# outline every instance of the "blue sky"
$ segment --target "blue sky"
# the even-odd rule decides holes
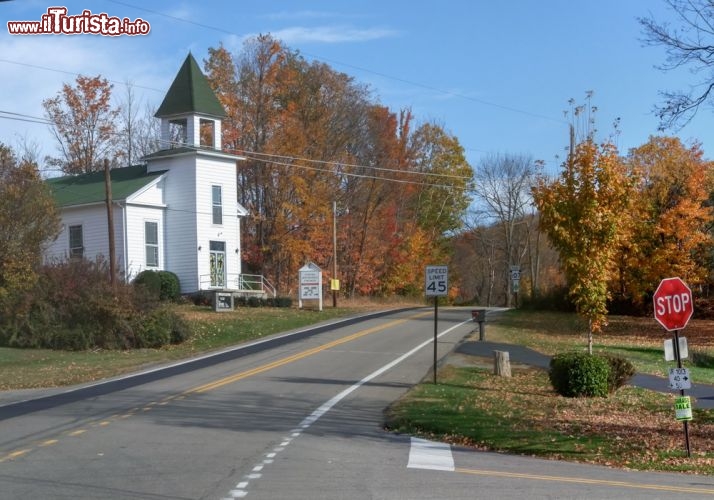
[[[310,60],[320,60],[370,86],[375,99],[396,111],[410,106],[417,121],[436,121],[459,139],[474,167],[484,155],[509,153],[529,155],[544,162],[555,173],[569,139],[564,113],[571,97],[583,103],[586,92],[592,89],[600,140],[610,135],[614,118],[621,118],[617,143],[621,153],[642,144],[657,131],[658,120],[652,112],[660,90],[687,89],[698,77],[685,70],[665,74],[654,67],[664,61],[664,49],[644,46],[637,17],[652,15],[657,19],[674,21],[674,16],[661,0],[555,0],[531,1],[441,0],[437,2],[392,0],[312,1],[183,1],[93,0],[60,2],[30,0],[0,1],[0,141],[13,146],[23,139],[38,143],[43,154],[53,154],[55,145],[45,125],[2,118],[7,112],[42,117],[41,101],[58,93],[63,82],[73,82],[76,74],[101,75],[116,83],[115,93],[123,94],[122,82],[132,81],[139,98],[148,105],[157,106],[189,50],[202,62],[209,48],[222,43],[236,53],[246,38],[268,32]],[[74,16],[85,10],[133,20],[139,17],[151,24],[150,35],[131,37],[74,36],[60,35],[18,36],[7,33],[6,21],[39,21],[49,6],[65,6]],[[680,136],[685,143],[702,142],[707,158],[714,157],[714,110],[706,107],[687,127],[667,134]]]

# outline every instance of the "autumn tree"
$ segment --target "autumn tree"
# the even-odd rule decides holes
[[[224,119],[222,125],[222,144],[224,149],[228,151],[234,151],[241,148],[240,131],[244,128],[241,124],[242,109],[239,102],[240,96],[236,72],[236,65],[233,55],[221,44],[216,48],[208,48],[208,59],[204,60],[204,68],[208,81],[225,110],[227,115]]]
[[[46,116],[51,123],[50,127],[57,141],[60,156],[47,158],[48,164],[61,168],[66,174],[77,174],[100,170],[105,159],[115,162],[119,155],[117,147],[120,140],[116,125],[120,111],[111,106],[111,94],[113,85],[100,76],[88,77],[81,75],[77,77],[75,86],[64,84],[61,91],[54,97],[43,101]]]
[[[657,284],[665,277],[680,276],[691,284],[703,284],[708,276],[708,249],[713,241],[710,231],[714,215],[708,198],[712,189],[712,163],[703,159],[703,152],[698,144],[686,148],[676,137],[651,137],[647,143],[630,151],[627,160],[628,169],[635,184],[636,195],[632,197],[632,206],[623,216],[623,222],[630,224],[629,237],[622,242],[618,259],[619,269],[613,289],[622,298],[636,302],[640,302],[653,292]]]
[[[46,185],[41,178],[36,164],[22,160],[18,161],[11,149],[0,143],[0,316],[7,312],[8,303],[17,300],[17,295],[27,291],[34,283],[37,277],[36,271],[41,262],[42,245],[47,241],[55,238],[59,232],[59,218],[52,198]]]
[[[638,19],[643,28],[645,42],[651,45],[664,47],[666,54],[665,62],[660,67],[664,72],[687,67],[693,75],[699,75],[700,79],[686,90],[667,90],[661,91],[663,102],[654,108],[660,120],[660,129],[665,129],[688,123],[695,115],[701,106],[713,102],[714,94],[714,52],[711,48],[714,44],[714,3],[710,0],[665,0],[678,22],[674,24],[657,20],[652,17],[645,17]]]
[[[224,149],[243,155],[247,159],[237,163],[238,199],[252,214],[245,221],[243,255],[246,269],[267,275],[288,291],[296,286],[297,269],[310,259],[330,273],[333,264],[332,205],[337,202],[339,222],[337,238],[338,263],[344,290],[351,294],[410,293],[419,274],[414,268],[441,246],[444,235],[460,226],[460,214],[468,204],[468,186],[471,172],[457,139],[436,125],[426,124],[414,131],[411,110],[394,111],[373,101],[368,88],[321,62],[310,62],[267,34],[246,41],[240,54],[230,54],[223,46],[210,50],[205,65],[208,78],[229,115],[223,126]]]
[[[621,236],[620,218],[627,206],[630,190],[630,184],[623,164],[615,147],[607,143],[599,146],[590,138],[577,145],[563,166],[563,170],[559,177],[551,181],[544,177],[539,178],[533,190],[534,201],[540,213],[540,225],[560,254],[560,261],[568,282],[570,295],[578,312],[588,320],[588,351],[592,354],[593,334],[599,332],[606,322],[608,287],[614,267],[614,259],[618,241]]]

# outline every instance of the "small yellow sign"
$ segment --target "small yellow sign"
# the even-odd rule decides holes
[[[333,291],[339,291],[340,289],[340,280],[336,279],[331,279],[330,282],[330,290]]]
[[[692,413],[691,400],[689,396],[683,396],[675,398],[675,415],[677,421],[686,421],[693,420]]]

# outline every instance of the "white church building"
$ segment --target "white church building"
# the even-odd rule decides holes
[[[262,277],[242,275],[240,221],[248,212],[237,200],[236,163],[244,158],[221,152],[221,119],[227,115],[194,58],[189,53],[155,115],[161,122],[161,149],[144,158],[145,164],[111,170],[111,183],[116,263],[119,272],[128,282],[143,270],[169,270],[179,277],[182,294],[202,290],[254,290],[265,283]],[[99,255],[109,258],[109,244],[104,171],[47,180],[61,213],[63,231],[45,250],[45,260],[76,258],[96,259]]]

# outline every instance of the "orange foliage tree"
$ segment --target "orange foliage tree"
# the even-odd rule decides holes
[[[627,162],[636,190],[631,209],[622,217],[629,225],[629,237],[622,242],[618,258],[619,270],[613,288],[623,298],[637,302],[641,301],[654,291],[662,278],[678,276],[691,284],[702,284],[708,277],[706,252],[713,242],[709,229],[713,221],[712,208],[708,202],[712,186],[712,162],[703,160],[703,152],[697,143],[687,149],[677,137],[651,137],[647,143],[630,151]]]
[[[116,125],[121,109],[111,107],[111,97],[112,85],[105,79],[99,76],[89,77],[79,75],[76,80],[76,87],[64,84],[61,91],[54,97],[43,101],[46,116],[52,124],[51,128],[57,140],[60,157],[47,158],[48,164],[59,167],[67,174],[78,174],[101,170],[105,158],[114,163],[121,155],[117,148],[119,141]]]
[[[274,279],[286,294],[296,290],[297,269],[310,259],[332,276],[332,203],[337,202],[338,223],[337,240],[338,269],[345,294],[406,293],[419,289],[422,271],[416,272],[415,263],[444,255],[444,234],[457,229],[468,202],[467,191],[471,172],[457,139],[434,124],[425,124],[412,132],[413,117],[408,109],[395,113],[373,101],[367,88],[323,63],[307,61],[268,35],[249,40],[240,54],[232,55],[222,46],[210,50],[205,66],[208,78],[230,117],[223,125],[224,148],[247,157],[236,166],[239,184],[238,200],[251,212],[244,225],[244,267]]]

